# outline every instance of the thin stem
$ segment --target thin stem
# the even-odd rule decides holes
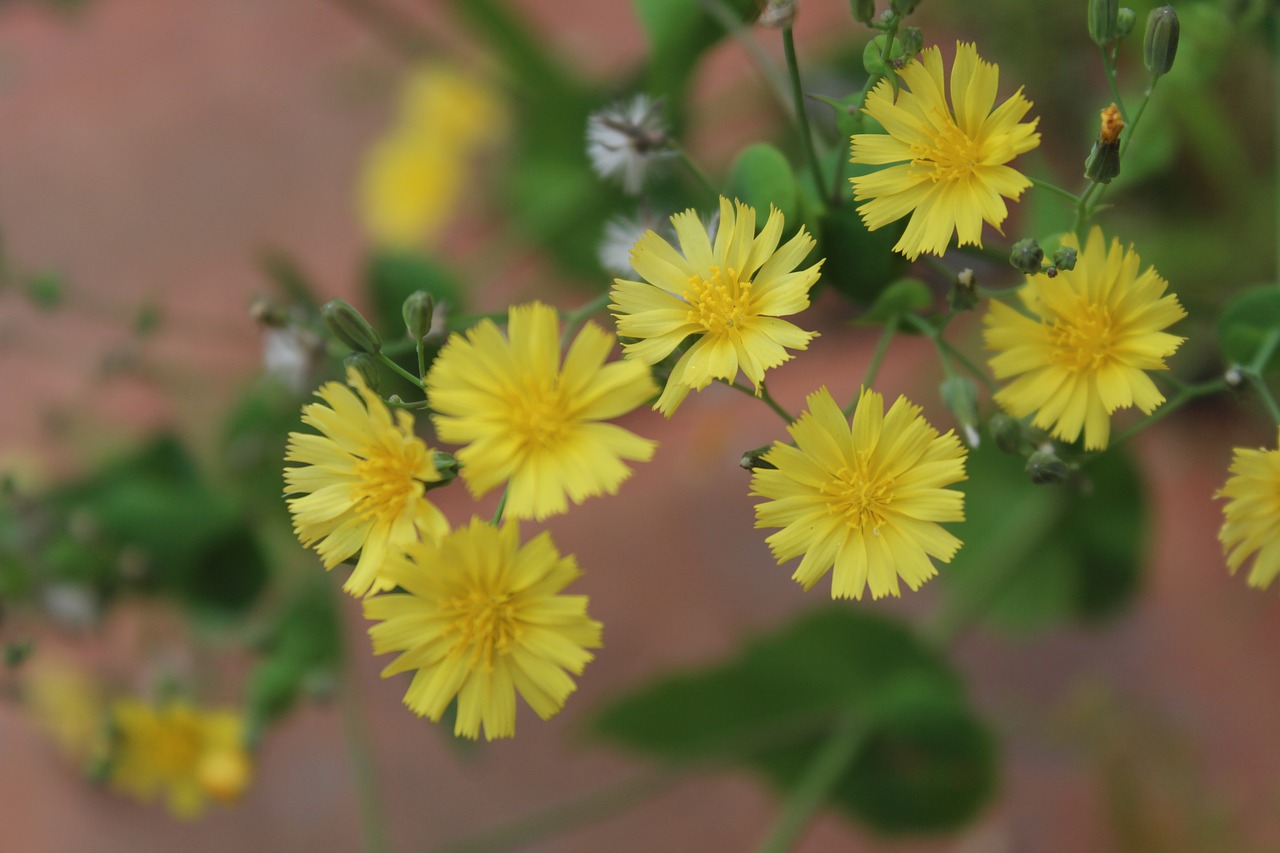
[[[1197,398],[1226,390],[1227,384],[1222,378],[1195,385],[1182,385],[1179,391],[1157,410],[1112,438],[1108,447],[1115,447],[1127,441],[1135,435],[1158,422],[1176,411],[1184,405]]]
[[[565,327],[561,337],[560,345],[562,349],[566,346],[581,325],[589,318],[604,308],[609,302],[611,295],[609,291],[605,291],[578,308],[565,314]]]
[[[981,381],[992,392],[998,391],[998,385],[988,372],[977,365],[966,355],[939,334],[935,341],[937,345],[975,377]]]
[[[714,199],[718,199],[721,194],[705,171],[697,164],[683,147],[673,143],[672,147],[684,164],[698,181]]]
[[[504,488],[494,514],[490,522],[491,525],[498,526],[502,521],[510,490],[510,482]]]
[[[420,382],[425,388],[426,368],[425,341],[426,335],[416,335],[416,349]]]
[[[815,814],[825,803],[834,787],[855,757],[864,740],[867,729],[852,712],[842,715],[815,757],[805,769],[798,783],[794,788],[781,816],[766,839],[758,849],[763,853],[783,853],[790,849]]]
[[[414,402],[407,402],[399,399],[393,396],[392,398],[384,398],[384,403],[391,408],[410,410],[424,410],[430,408],[430,402],[426,400]]]
[[[1243,374],[1260,397],[1270,416],[1276,424],[1280,425],[1280,408],[1270,390],[1267,386],[1263,377],[1264,371],[1280,343],[1280,330],[1272,329],[1262,343],[1250,365],[1243,369]]]
[[[424,388],[424,384],[422,379],[413,375],[380,351],[377,356],[383,364],[419,389]]]
[[[794,418],[770,395],[763,381],[759,385],[758,391],[750,388],[737,382],[719,378],[718,381],[725,385],[764,402],[788,424],[794,423]]]
[[[1028,178],[1032,184],[1038,188],[1051,192],[1069,201],[1074,205],[1080,203],[1080,198],[1074,194],[1051,183],[1034,178]]]
[[[1246,371],[1244,375],[1258,395],[1271,418],[1275,424],[1280,425],[1280,407],[1262,377],[1250,371]]]
[[[1144,97],[1134,118],[1132,125],[1128,125],[1128,131],[1120,151],[1120,158],[1122,163],[1132,141],[1133,135],[1145,112],[1151,100],[1154,89],[1159,79],[1159,76],[1153,78],[1151,83],[1145,92]]]
[[[1119,110],[1126,125],[1129,124],[1128,113],[1127,113],[1120,95],[1116,78],[1114,56],[1105,46],[1100,48],[1103,56],[1105,72],[1114,102]]]
[[[698,0],[699,6],[737,40],[741,43],[758,68],[785,111],[794,119],[794,106],[788,94],[786,83],[773,60],[754,37],[750,28],[745,25],[738,13],[723,0]]]
[[[877,375],[888,348],[897,329],[898,318],[894,317],[885,325],[863,378],[861,387],[866,388],[871,387]],[[856,404],[856,400],[851,406]]]
[[[1079,240],[1083,245],[1084,237],[1084,229],[1092,215],[1092,209],[1088,203],[1094,194],[1102,185],[1092,179],[1079,198],[1076,207],[1076,216],[1073,230]]]
[[[823,184],[821,168],[813,141],[811,129],[807,114],[793,35],[792,27],[785,27],[782,31],[783,42],[786,62],[791,84],[796,113],[796,118],[818,196],[822,198]]]
[[[382,809],[383,800],[378,789],[376,770],[369,733],[371,728],[360,699],[361,694],[357,671],[349,655],[344,667],[344,681],[340,690],[340,705],[344,736],[351,766],[352,780],[355,786],[364,842],[365,853],[388,853],[390,848],[386,832],[387,824]]]

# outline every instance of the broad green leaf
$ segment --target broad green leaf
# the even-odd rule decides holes
[[[1257,358],[1260,348],[1272,334],[1280,334],[1280,288],[1275,285],[1263,285],[1248,290],[1231,300],[1222,311],[1217,326],[1220,346],[1227,360],[1233,363],[1248,366]],[[1276,346],[1264,369],[1271,370],[1280,365],[1280,346]]]
[[[868,231],[857,214],[851,202],[847,201],[843,206],[828,210],[821,220],[818,235],[820,257],[826,258],[822,271],[823,281],[847,298],[858,304],[873,303],[890,284],[901,276],[909,263],[904,257],[892,251],[906,224],[905,218],[875,231]]]
[[[766,143],[756,143],[743,149],[735,159],[730,171],[729,195],[753,207],[756,212],[756,229],[762,229],[767,220],[771,206],[775,207],[782,213],[787,224],[793,231],[796,225],[798,200],[796,180],[791,166],[783,154],[775,147]]]

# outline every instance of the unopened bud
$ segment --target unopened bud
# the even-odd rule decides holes
[[[1178,46],[1180,27],[1178,16],[1172,6],[1166,5],[1152,10],[1148,17],[1144,43],[1144,62],[1147,68],[1153,75],[1160,76],[1168,73],[1173,64]]]
[[[770,0],[760,14],[757,21],[761,26],[778,29],[788,29],[792,27],[797,13],[798,0]]]
[[[1107,184],[1120,174],[1120,149],[1119,136],[1125,125],[1114,103],[1101,111],[1099,135],[1086,161],[1084,175],[1088,179],[1096,183]]]
[[[372,354],[377,354],[381,349],[381,340],[379,335],[354,307],[343,299],[331,299],[321,309],[322,320],[330,333],[336,338],[356,352]]]
[[[988,422],[988,431],[992,438],[995,445],[1001,452],[1011,455],[1020,455],[1024,439],[1023,424],[1018,420],[1004,413],[996,413]]]
[[[898,15],[904,17],[912,13],[921,0],[890,0],[890,9]]]
[[[1032,482],[1038,485],[1050,485],[1062,483],[1066,480],[1069,474],[1069,467],[1059,458],[1054,453],[1042,450],[1032,453],[1027,462],[1026,471]]]
[[[434,314],[435,304],[432,295],[424,291],[419,290],[411,294],[402,305],[402,314],[409,337],[416,341],[426,336],[430,331]]]
[[[1117,38],[1119,4],[1118,0],[1090,0],[1088,8],[1088,27],[1091,38],[1097,45],[1104,46],[1111,44]]]
[[[976,290],[976,278],[972,269],[967,268],[962,270],[956,275],[948,295],[948,305],[954,311],[963,311],[972,310],[976,307],[980,300]]]
[[[1043,251],[1039,246],[1036,240],[1032,238],[1024,238],[1013,245],[1010,257],[1010,263],[1016,269],[1027,274],[1035,274],[1040,272],[1043,260]]]
[[[939,390],[942,401],[962,428],[970,445],[975,448],[978,443],[977,432],[975,428],[977,421],[977,389],[973,382],[963,376],[950,376],[942,382]]]
[[[1136,12],[1132,9],[1128,7],[1120,7],[1118,11],[1116,29],[1116,36],[1117,40],[1122,40],[1131,34],[1136,23]]]
[[[772,448],[772,443],[743,453],[739,463],[742,468],[746,470],[763,469],[774,469],[777,467],[763,458]]]
[[[871,22],[875,15],[875,0],[851,0],[850,4],[852,13],[854,18],[861,23],[867,24]]]
[[[1061,246],[1055,250],[1051,258],[1053,264],[1056,269],[1060,271],[1068,271],[1073,270],[1077,262],[1077,249],[1067,246]]]
[[[346,371],[355,370],[368,388],[376,393],[380,389],[381,381],[377,360],[371,356],[364,353],[353,353],[344,360],[344,367]]]
[[[905,57],[912,57],[919,53],[923,47],[924,43],[924,39],[922,31],[919,27],[911,27],[910,26],[900,28],[897,38],[901,45]]]
[[[460,464],[454,456],[443,451],[434,451],[432,460],[435,468],[440,477],[440,481],[427,484],[429,488],[448,484],[456,478],[460,470]]]

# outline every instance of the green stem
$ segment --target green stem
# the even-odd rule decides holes
[[[1222,378],[1195,385],[1182,385],[1179,391],[1154,412],[1112,438],[1108,446],[1115,447],[1125,442],[1143,430],[1153,425],[1176,411],[1184,405],[1197,398],[1226,390],[1227,384]]]
[[[1091,181],[1080,196],[1076,206],[1076,216],[1073,229],[1081,246],[1084,246],[1084,230],[1092,216],[1092,209],[1089,203],[1093,195],[1102,185],[1095,181]]]
[[[560,346],[564,349],[582,324],[589,318],[604,308],[609,302],[611,295],[609,291],[604,291],[582,306],[565,314],[565,327],[561,337]]]
[[[1146,91],[1137,113],[1134,118],[1132,125],[1128,126],[1126,135],[1120,151],[1120,158],[1122,163],[1132,141],[1133,135],[1145,112],[1149,103],[1150,103],[1155,86],[1159,79],[1159,76],[1153,78],[1151,83]]]
[[[1280,407],[1262,377],[1250,371],[1246,371],[1244,375],[1258,395],[1271,418],[1275,424],[1280,425]]]
[[[364,841],[364,853],[388,853],[390,847],[386,832],[387,824],[382,809],[383,800],[378,789],[376,770],[369,733],[371,728],[361,702],[357,671],[348,654],[344,667],[344,681],[340,690],[340,705],[344,736],[351,766],[352,779],[356,789],[357,801]]]
[[[430,408],[430,402],[426,400],[414,402],[406,402],[397,398],[393,397],[384,399],[385,404],[392,408],[411,410],[425,410]]]
[[[1106,75],[1111,92],[1113,100],[1120,112],[1125,124],[1129,124],[1128,113],[1127,113],[1120,95],[1116,78],[1114,58],[1113,53],[1108,51],[1107,46],[1100,47],[1103,57]]]
[[[425,335],[418,335],[416,342],[416,350],[420,380],[420,384],[425,388],[426,370],[425,340]]]
[[[773,60],[754,37],[750,28],[744,24],[739,14],[724,0],[698,0],[699,6],[737,40],[741,43],[767,82],[783,109],[794,117],[792,101],[788,94],[786,82],[776,67]]]
[[[935,340],[936,344],[952,358],[986,386],[990,391],[994,392],[998,390],[998,385],[991,375],[976,364],[966,355],[940,335]]]
[[[424,388],[424,383],[422,378],[415,376],[400,366],[382,352],[380,351],[377,356],[384,365],[418,388]]]
[[[792,28],[786,26],[782,31],[783,42],[786,62],[791,84],[796,113],[796,119],[818,196],[821,199],[823,192],[823,182],[821,168],[814,144],[810,125],[807,115]]]
[[[1074,205],[1080,203],[1080,198],[1074,194],[1051,183],[1034,178],[1028,178],[1032,184],[1038,188],[1051,192],[1069,201]]]
[[[815,814],[826,802],[834,787],[852,762],[864,740],[867,729],[851,711],[837,718],[836,725],[793,789],[782,814],[769,835],[759,848],[762,853],[783,853],[790,849]]]
[[[490,522],[491,525],[498,526],[502,521],[510,490],[509,482],[504,488],[493,516]]]
[[[885,325],[863,378],[861,387],[866,388],[871,387],[877,375],[888,348],[896,331],[899,319],[895,316]],[[856,403],[856,399],[851,405],[850,410]]]
[[[718,199],[721,194],[705,171],[696,163],[683,147],[672,142],[673,149],[690,172],[714,199]]]
[[[716,380],[753,398],[760,399],[765,403],[788,424],[794,423],[795,419],[770,395],[763,380],[759,386],[759,392],[737,382],[723,379]]]
[[[1280,343],[1280,330],[1272,329],[1260,346],[1251,364],[1244,368],[1242,372],[1260,398],[1275,423],[1280,426],[1280,408],[1263,378],[1264,371]]]

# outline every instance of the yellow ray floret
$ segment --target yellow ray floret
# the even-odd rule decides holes
[[[950,105],[940,49],[929,47],[899,72],[908,90],[899,90],[896,102],[891,82],[885,78],[869,93],[864,110],[884,127],[885,134],[859,134],[852,137],[852,163],[872,165],[897,164],[851,180],[865,226],[872,231],[910,214],[907,227],[893,250],[913,260],[923,252],[942,256],[955,234],[960,245],[980,245],[984,221],[999,230],[1007,215],[1004,198],[1017,199],[1031,182],[1006,163],[1039,145],[1038,120],[1020,121],[1033,106],[1019,91],[993,109],[998,87],[999,67],[981,60],[973,44],[958,43],[950,81]]]
[[[795,446],[776,443],[762,458],[776,468],[753,470],[750,494],[769,499],[756,506],[756,528],[781,527],[766,540],[779,563],[801,556],[793,578],[807,590],[833,569],[832,598],[860,598],[868,586],[873,598],[900,594],[899,578],[914,590],[937,573],[930,558],[949,563],[962,542],[942,528],[939,523],[963,521],[963,493],[944,487],[964,479],[966,451],[952,431],[942,436],[921,417],[919,408],[900,396],[886,413],[882,395],[865,389],[861,394],[851,424],[825,387],[808,396],[806,410],[789,429]]]
[[[651,230],[640,237],[631,252],[632,265],[644,282],[615,279],[611,305],[621,338],[633,339],[624,345],[625,356],[651,366],[664,360],[689,340],[687,348],[681,353],[654,408],[670,417],[691,390],[700,390],[716,380],[734,381],[741,370],[759,391],[765,372],[792,358],[788,350],[804,350],[817,333],[804,331],[781,317],[798,313],[809,306],[809,290],[818,280],[822,261],[804,270],[795,270],[816,244],[803,228],[779,248],[784,223],[782,214],[773,208],[762,231],[755,234],[755,209],[722,197],[714,242],[692,209],[672,217],[680,252]]]
[[[1013,380],[994,396],[997,402],[1017,418],[1035,414],[1033,423],[1063,440],[1075,441],[1083,430],[1085,450],[1105,449],[1110,436],[1110,415],[1117,410],[1135,405],[1148,414],[1165,400],[1146,372],[1168,369],[1164,360],[1175,352],[1184,339],[1162,331],[1186,315],[1174,294],[1166,294],[1167,282],[1151,267],[1139,273],[1140,257],[1131,249],[1125,250],[1115,238],[1108,248],[1099,228],[1094,227],[1073,270],[1060,272],[1054,279],[1044,274],[1031,275],[1019,292],[1026,314],[994,300],[984,319],[986,347],[997,352],[989,361],[996,378]],[[1063,240],[1064,245],[1079,248],[1073,234]]]
[[[1216,497],[1229,499],[1224,508],[1224,520],[1219,536],[1231,573],[1235,574],[1250,557],[1254,557],[1248,580],[1249,587],[1266,588],[1280,573],[1280,450],[1235,448],[1230,471],[1232,475]]]

